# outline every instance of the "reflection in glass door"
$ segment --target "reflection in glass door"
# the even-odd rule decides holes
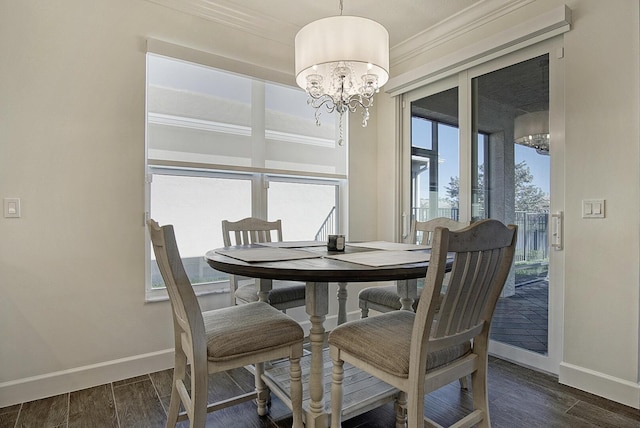
[[[459,221],[459,167],[458,88],[456,87],[411,101],[411,220],[425,221],[438,217],[446,217]]]
[[[477,77],[471,80],[472,96],[472,219],[493,218],[518,225],[518,240],[514,268],[497,306],[492,325],[491,340],[543,355],[548,355],[549,252],[550,164],[549,137],[549,58],[546,54]]]

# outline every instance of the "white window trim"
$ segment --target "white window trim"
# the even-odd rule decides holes
[[[149,38],[147,41],[147,52],[185,61],[208,66],[229,72],[251,77],[273,83],[278,83],[293,87],[297,87],[294,76],[290,73],[283,72],[263,67],[259,65],[232,59],[212,53],[186,47],[157,39]]]

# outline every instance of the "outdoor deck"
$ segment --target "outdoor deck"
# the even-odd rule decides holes
[[[491,339],[543,354],[547,354],[548,312],[548,281],[544,279],[539,279],[516,286],[516,292],[514,296],[502,298],[498,301],[492,322]]]

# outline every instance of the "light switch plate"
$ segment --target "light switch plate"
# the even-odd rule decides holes
[[[6,218],[20,218],[21,216],[20,202],[20,198],[3,198],[4,216]]]
[[[582,218],[605,218],[605,199],[588,199],[582,201]]]

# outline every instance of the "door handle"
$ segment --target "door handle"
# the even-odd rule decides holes
[[[563,214],[562,210],[552,214],[551,217],[551,247],[558,251],[563,249]]]

